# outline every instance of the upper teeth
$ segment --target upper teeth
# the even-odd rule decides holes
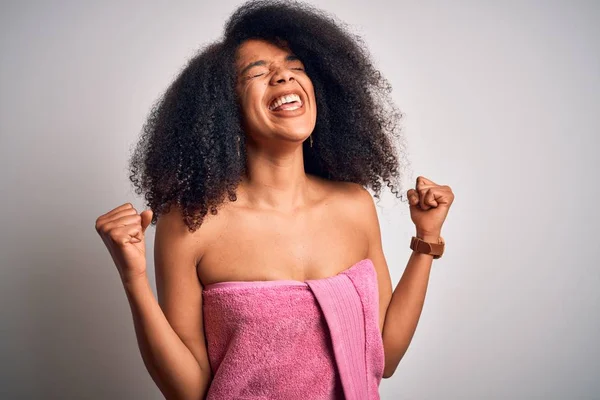
[[[301,100],[298,94],[290,94],[288,95],[280,96],[274,100],[269,108],[272,110],[280,106],[285,103],[288,103],[296,101],[300,103],[300,107],[302,104]]]

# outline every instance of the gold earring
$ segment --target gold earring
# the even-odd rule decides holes
[[[310,146],[312,149],[313,145],[313,142],[312,133],[309,137],[310,141]]]

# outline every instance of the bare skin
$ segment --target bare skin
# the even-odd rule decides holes
[[[368,255],[367,237],[356,217],[356,210],[352,210],[351,189],[345,183],[333,183],[314,176],[308,176],[307,203],[290,212],[252,208],[246,199],[238,197],[237,202],[230,202],[215,216],[210,216],[206,223],[204,236],[212,238],[198,246],[198,275],[203,285],[226,281],[274,280],[287,279],[303,281],[310,279],[319,279],[337,274]]]

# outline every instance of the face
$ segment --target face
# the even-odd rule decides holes
[[[316,122],[316,106],[314,90],[311,81],[305,72],[303,63],[287,48],[282,48],[263,40],[251,40],[244,41],[237,50],[236,70],[237,74],[237,85],[236,89],[243,116],[243,123],[245,132],[257,141],[268,139],[277,139],[297,142],[306,140],[313,130]]]

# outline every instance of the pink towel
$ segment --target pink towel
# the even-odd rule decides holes
[[[303,282],[292,280],[223,282],[205,286],[203,293],[204,325],[213,377],[206,400],[237,399],[344,399],[380,400],[378,390],[384,367],[384,353],[381,335],[378,328],[379,310],[377,276],[371,259],[363,259],[335,276]]]

